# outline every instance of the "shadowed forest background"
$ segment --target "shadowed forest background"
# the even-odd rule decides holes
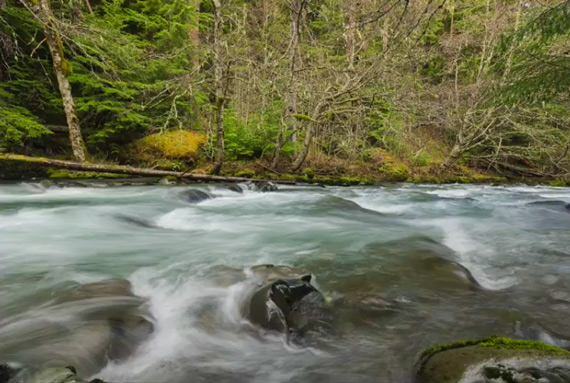
[[[75,0],[0,0],[0,151],[108,163],[118,163],[169,170],[244,175],[266,172],[275,174],[296,173],[311,178],[317,175],[351,175],[397,181],[420,181],[431,175],[450,171],[472,180],[483,174],[567,179],[570,172],[570,39],[570,1],[475,0]]]

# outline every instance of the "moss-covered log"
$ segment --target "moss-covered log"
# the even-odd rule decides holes
[[[35,169],[39,167],[67,169],[68,170],[88,172],[100,172],[116,174],[125,174],[134,176],[151,177],[167,177],[167,176],[190,180],[216,182],[269,182],[261,179],[253,179],[242,177],[229,177],[201,174],[143,168],[139,168],[128,166],[106,164],[84,163],[40,157],[34,157],[12,154],[0,154],[0,162],[14,163],[15,167],[20,168],[28,166]],[[294,185],[299,183],[295,181],[272,180],[272,182],[279,184],[287,184]],[[2,166],[0,164],[0,171]]]

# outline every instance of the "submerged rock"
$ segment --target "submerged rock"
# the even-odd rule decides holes
[[[231,184],[227,187],[228,189],[228,190],[241,194],[243,194],[243,190],[239,184]]]
[[[15,318],[7,326],[11,329],[0,336],[0,362],[12,362],[30,366],[59,366],[74,365],[80,376],[90,376],[103,368],[109,360],[120,361],[130,356],[135,350],[153,331],[152,317],[146,308],[144,299],[134,295],[129,280],[109,280],[89,284],[77,285],[52,294],[52,300],[41,306],[38,310]]]
[[[199,203],[206,200],[213,198],[210,194],[201,190],[193,189],[189,189],[180,193],[181,197],[187,202],[192,203]]]
[[[0,383],[76,383],[107,383],[99,379],[94,379],[89,381],[81,379],[77,376],[77,372],[75,368],[71,366],[67,367],[61,367],[31,368],[24,368],[17,372],[13,371],[13,376],[5,382],[0,380]]]
[[[158,185],[165,186],[169,186],[176,185],[177,183],[175,178],[167,176],[160,179],[157,183]]]
[[[264,182],[266,181],[262,182],[255,183],[255,190],[261,192],[268,192],[277,191],[278,189],[277,185],[275,183],[271,182]]]
[[[282,265],[263,264],[250,267],[251,268],[246,269],[246,275],[248,274],[253,276],[256,278],[266,282],[270,282],[275,281],[279,279],[299,279],[311,273],[304,268],[300,268]]]
[[[145,220],[145,219],[133,216],[121,214],[115,215],[115,217],[119,220],[131,225],[143,228],[150,229],[155,229],[158,227],[149,220]]]
[[[417,377],[418,383],[525,383],[570,383],[570,352],[541,342],[518,340],[496,337],[491,337],[478,340],[463,341],[434,347],[424,351],[419,362]]]
[[[527,206],[532,206],[541,207],[547,209],[561,211],[565,211],[570,212],[570,204],[564,201],[558,200],[545,200],[541,201],[536,201],[528,203],[527,202]]]
[[[46,189],[48,189],[54,185],[53,182],[47,179],[42,179],[39,184],[41,188]]]

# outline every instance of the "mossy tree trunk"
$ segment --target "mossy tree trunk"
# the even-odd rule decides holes
[[[170,176],[182,179],[198,181],[219,182],[272,182],[278,184],[291,185],[300,184],[296,181],[278,180],[272,180],[238,177],[227,177],[214,175],[196,174],[191,173],[143,168],[139,168],[128,166],[106,164],[84,163],[39,157],[31,157],[14,154],[0,154],[0,171],[8,163],[15,163],[33,169],[36,167],[65,169],[74,171],[91,172],[100,172],[116,174],[122,174],[147,177],[163,177]],[[303,181],[303,183],[310,183],[310,181]]]
[[[215,11],[214,14],[214,70],[215,104],[214,110],[215,114],[214,119],[216,125],[217,147],[216,163],[213,172],[215,174],[219,174],[223,166],[225,146],[224,139],[225,134],[224,123],[225,102],[223,81],[224,73],[222,58],[223,50],[223,43],[221,38],[222,30],[222,24],[221,5],[220,0],[213,1]]]
[[[53,67],[57,79],[69,130],[69,136],[74,158],[78,161],[83,162],[86,158],[86,151],[79,124],[79,120],[76,113],[75,103],[72,95],[70,83],[68,77],[71,72],[71,68],[69,62],[65,60],[61,36],[58,30],[55,17],[50,6],[49,0],[24,0],[27,7],[42,23],[45,37],[52,57]]]

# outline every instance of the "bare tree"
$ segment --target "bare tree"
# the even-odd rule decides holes
[[[277,138],[275,151],[272,163],[272,167],[276,167],[278,163],[281,149],[287,140],[291,140],[295,142],[297,138],[297,125],[295,115],[297,112],[297,95],[298,91],[297,80],[297,74],[300,68],[301,60],[299,49],[301,20],[302,14],[308,0],[290,0],[289,4],[290,14],[290,35],[289,33],[290,42],[286,54],[288,61],[289,68],[287,86],[283,114],[283,122],[280,127]],[[284,124],[286,127],[287,138],[284,133],[283,129]]]

